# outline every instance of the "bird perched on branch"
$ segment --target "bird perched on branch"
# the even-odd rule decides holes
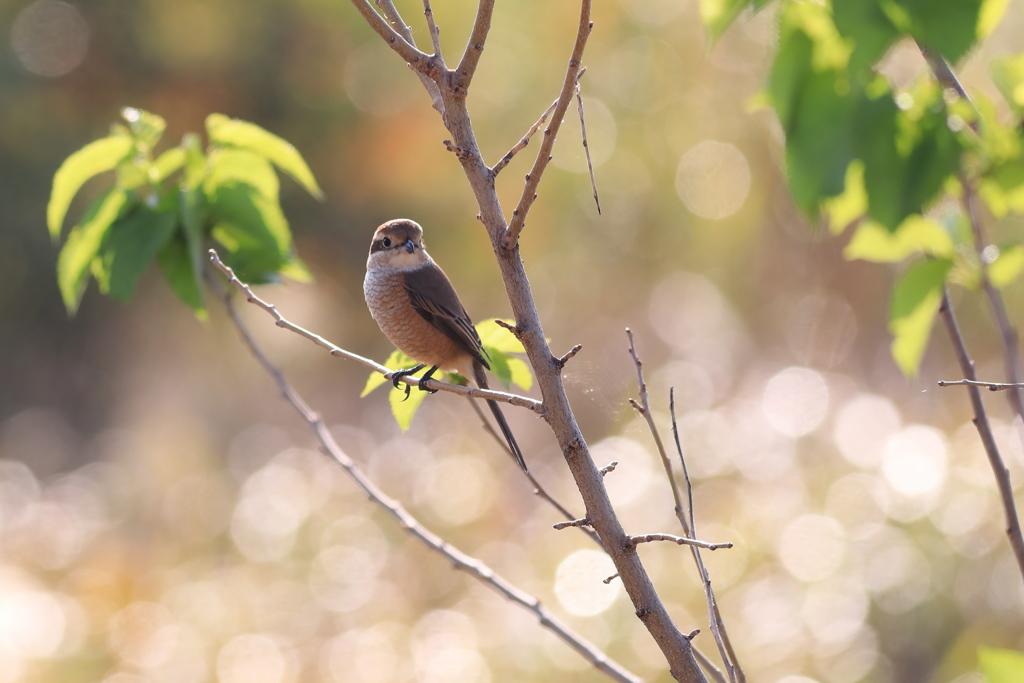
[[[379,226],[372,239],[364,282],[364,294],[370,313],[390,342],[420,365],[394,373],[391,380],[396,388],[401,377],[414,373],[426,366],[432,366],[418,383],[419,390],[435,392],[423,385],[438,369],[457,372],[484,389],[488,388],[485,369],[490,369],[480,338],[448,277],[427,253],[422,239],[423,231],[420,225],[409,219],[394,219]],[[526,465],[519,447],[497,402],[487,399],[488,405],[519,465],[526,472]]]

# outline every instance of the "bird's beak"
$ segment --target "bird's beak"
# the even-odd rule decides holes
[[[403,244],[403,248],[410,254],[414,253],[415,249],[415,244],[411,239],[407,239],[405,243]]]

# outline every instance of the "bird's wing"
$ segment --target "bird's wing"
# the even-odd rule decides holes
[[[463,350],[489,369],[489,365],[482,354],[483,350],[481,341],[451,282],[440,268],[435,264],[404,273],[404,286],[409,296],[411,305],[418,314],[445,334]]]

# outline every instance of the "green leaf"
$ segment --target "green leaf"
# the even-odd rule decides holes
[[[194,311],[195,315],[201,320],[205,320],[207,316],[200,282],[194,267],[184,235],[184,231],[177,231],[158,254],[158,261],[161,271],[173,292]]]
[[[138,150],[147,154],[159,141],[166,127],[165,121],[162,117],[140,109],[128,107],[121,110],[122,117],[128,122],[129,129],[135,141]]]
[[[127,203],[127,194],[119,190],[112,189],[92,203],[86,211],[81,224],[72,229],[58,257],[57,268],[57,275],[59,287],[66,309],[71,316],[75,314],[85,290],[90,266],[100,249],[109,228],[119,216]]]
[[[854,160],[847,168],[844,181],[844,190],[841,194],[824,201],[822,205],[823,212],[827,214],[830,232],[835,235],[839,234],[849,225],[858,219],[864,216],[867,211],[867,195],[864,185],[864,167],[862,161]]]
[[[991,284],[998,289],[1004,288],[1018,278],[1024,268],[1024,247],[1018,244],[1001,247],[998,257],[988,266],[988,274]]]
[[[513,384],[520,386],[523,390],[528,391],[532,388],[533,382],[533,377],[529,366],[523,359],[510,356],[507,359],[508,365],[511,372],[511,380]]]
[[[413,367],[418,364],[417,362],[402,352],[396,349],[389,356],[382,365],[393,370],[407,369]],[[383,374],[376,372],[371,372],[364,388],[360,395],[361,398],[366,396],[375,389],[388,381]]]
[[[1024,54],[1020,54],[993,60],[990,64],[990,74],[993,81],[1015,114],[1019,115],[1024,109]]]
[[[114,222],[110,227],[97,258],[93,263],[93,271],[102,291],[123,302],[129,300],[138,279],[154,257],[166,244],[173,234],[177,224],[177,216],[172,212],[155,210],[143,205]]]
[[[939,87],[928,87],[911,96],[913,105],[902,112],[888,93],[864,101],[857,114],[857,156],[864,161],[864,175],[870,215],[888,229],[894,230],[911,214],[920,213],[933,201],[948,179],[958,171],[963,148],[959,138],[947,127],[947,112]]]
[[[293,254],[292,258],[283,265],[279,272],[284,277],[286,277],[294,281],[306,284],[313,282],[313,276],[311,272],[304,262]]]
[[[980,27],[980,18],[983,0],[957,0],[941,2],[934,0],[886,0],[879,3],[894,24],[943,56],[951,63],[958,61],[977,41]],[[985,22],[992,22],[991,14]]]
[[[213,225],[211,236],[226,249],[225,263],[235,269],[240,278],[251,283],[261,283],[275,280],[279,273],[293,257],[291,233],[278,201],[278,180],[270,164],[262,156],[243,150],[219,150],[209,157],[209,170],[203,185],[209,220]]]
[[[889,319],[889,328],[894,337],[891,347],[893,358],[905,376],[909,378],[916,376],[938,308],[942,300],[945,277],[952,265],[951,260],[931,260],[919,264],[909,269],[894,286]]]
[[[980,671],[985,677],[988,683],[1018,683],[1024,679],[1024,653],[1013,650],[987,647],[978,647],[978,658]]]
[[[1009,0],[982,0],[976,33],[978,40],[983,40],[988,37],[1001,21],[1005,13]]]
[[[62,164],[54,176],[53,185],[47,209],[47,224],[51,238],[55,240],[59,237],[65,215],[74,196],[85,182],[100,173],[115,169],[117,165],[133,152],[133,139],[124,135],[113,135],[90,143],[68,157]]]
[[[323,194],[308,166],[294,146],[281,138],[252,123],[230,118],[221,114],[211,114],[206,121],[206,126],[211,142],[248,150],[267,158],[279,168],[290,175],[312,195],[319,199],[323,199]]]
[[[861,224],[844,250],[843,255],[848,260],[860,259],[882,263],[897,263],[917,253],[923,253],[938,257],[951,257],[955,246],[952,237],[937,221],[915,214],[905,219],[895,232],[890,232],[877,223],[869,221]]]
[[[157,159],[149,168],[149,182],[156,184],[162,182],[172,174],[182,168],[185,162],[186,152],[182,147],[176,147],[165,151]]]
[[[712,35],[713,40],[717,40],[725,32],[735,19],[745,8],[752,7],[757,11],[767,4],[769,0],[700,0],[699,10],[701,19]]]
[[[883,10],[877,0],[841,0],[832,4],[835,24],[840,34],[852,41],[853,49],[849,63],[850,70],[855,74],[866,74],[869,68],[879,61],[888,49],[900,36],[900,31],[892,22]]]
[[[495,349],[493,350],[485,347],[485,351],[490,359],[490,370],[498,379],[507,390],[509,390],[512,377],[511,369],[508,362],[510,357],[504,353]]]
[[[493,320],[484,320],[475,326],[483,346],[506,353],[525,353],[525,349],[522,344],[511,331],[499,325]],[[516,324],[511,320],[503,320],[510,325]]]
[[[1011,212],[1019,214],[1024,212],[1024,159],[1018,158],[996,165],[989,170],[988,177],[983,178],[979,184],[979,195],[990,209],[996,218],[1001,218]]]
[[[190,188],[196,188],[202,184],[207,172],[207,156],[203,153],[200,138],[193,133],[184,134],[180,147],[185,150],[185,184]]]
[[[421,391],[417,387],[412,387],[406,399],[406,386],[402,384],[400,389],[392,388],[389,394],[389,402],[395,419],[403,432],[408,430],[415,413],[429,392]]]

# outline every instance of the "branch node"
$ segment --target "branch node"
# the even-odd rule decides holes
[[[555,363],[558,372],[560,373],[568,361],[576,355],[582,348],[582,344],[576,344],[565,354],[559,358],[553,359]]]
[[[700,633],[700,629],[698,628],[693,630],[689,633],[684,636],[687,640],[687,641],[691,641]]]
[[[614,579],[619,577],[619,573],[617,571],[616,573],[604,579],[603,578],[603,583],[607,585],[608,584]]]
[[[602,477],[611,472],[615,470],[618,465],[618,461],[611,461],[609,464],[603,467],[599,471],[599,473]]]

